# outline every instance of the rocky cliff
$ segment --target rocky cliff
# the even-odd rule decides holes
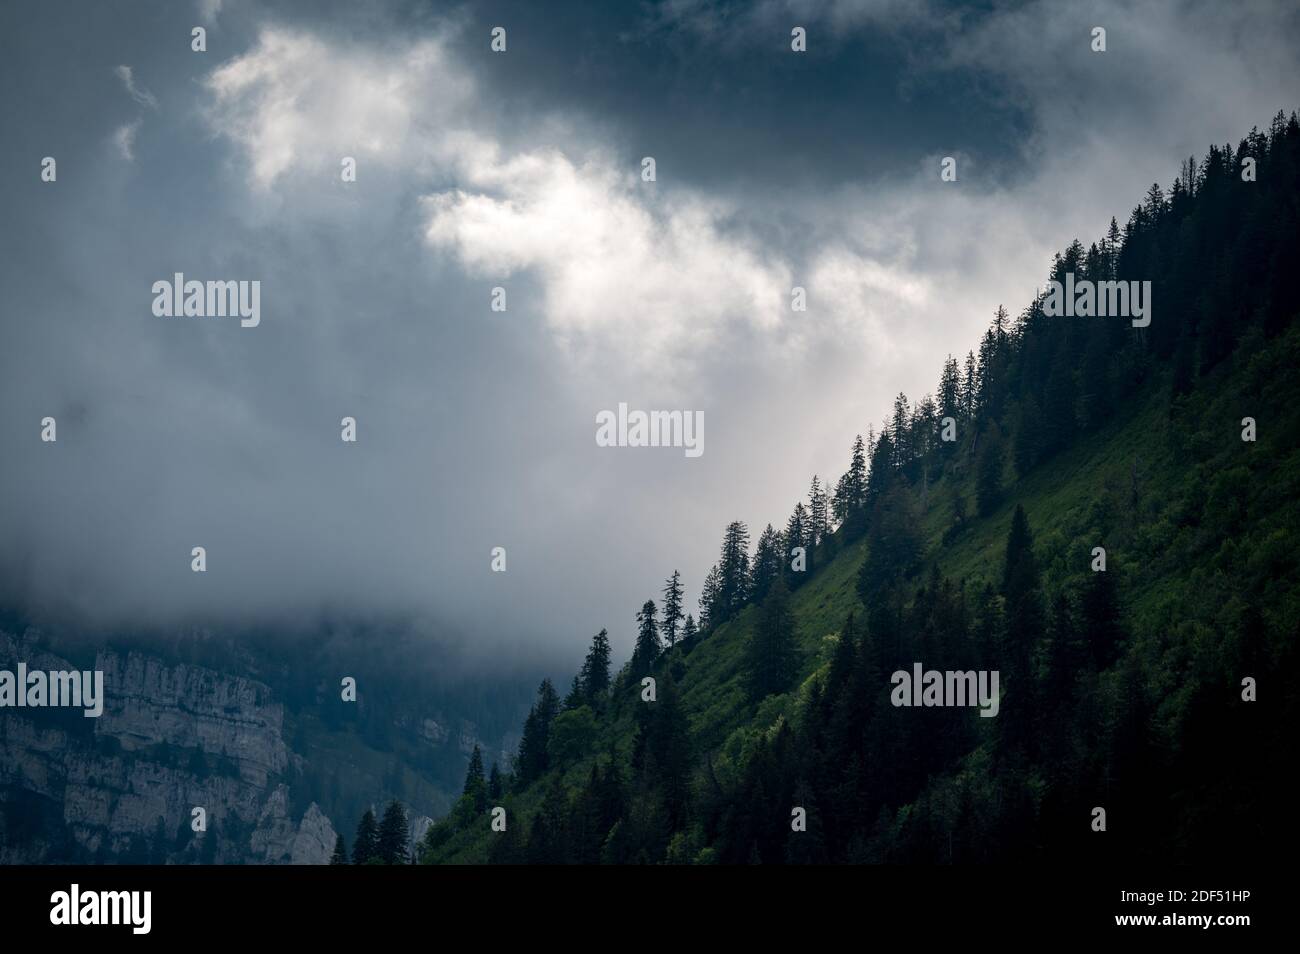
[[[295,818],[287,782],[302,765],[284,739],[285,712],[264,683],[191,665],[170,663],[142,652],[99,652],[93,666],[104,673],[105,710],[99,718],[84,718],[80,710],[0,708],[0,863],[30,863],[55,860],[154,862],[183,861],[326,864],[335,843],[335,826],[314,802]],[[0,669],[13,670],[21,660],[31,669],[62,670],[87,668],[42,649],[36,635],[0,632]],[[201,816],[205,830],[193,830]]]

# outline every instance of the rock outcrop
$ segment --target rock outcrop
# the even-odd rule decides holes
[[[93,666],[104,672],[105,709],[99,718],[84,718],[80,710],[0,709],[0,863],[36,863],[53,860],[186,861],[326,864],[336,841],[334,827],[314,801],[295,819],[286,778],[296,761],[284,738],[284,710],[264,683],[191,665],[170,663],[142,652],[99,652]],[[36,638],[0,632],[0,668],[13,670],[21,659],[32,669],[59,670],[83,668],[41,649]],[[192,831],[196,808],[202,808],[206,831]]]

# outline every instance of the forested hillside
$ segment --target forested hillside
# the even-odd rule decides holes
[[[900,393],[886,422],[854,441],[845,474],[813,488],[784,524],[754,533],[740,520],[727,527],[719,561],[704,583],[699,618],[684,616],[677,574],[637,612],[639,635],[633,659],[613,673],[603,631],[565,696],[543,682],[513,765],[487,771],[474,759],[459,804],[426,835],[423,862],[710,863],[1097,861],[1139,857],[1174,861],[1283,855],[1295,839],[1289,793],[1296,709],[1295,650],[1300,611],[1300,324],[1300,123],[1279,113],[1269,129],[1184,162],[1169,189],[1154,185],[1126,220],[1087,245],[1076,241],[1053,259],[1047,280],[1151,281],[1150,326],[1119,318],[1048,316],[1041,297],[1013,315],[1000,308],[974,351],[943,361],[936,392],[913,401]],[[998,715],[983,719],[977,707],[904,708],[891,703],[891,672],[933,669],[999,671]],[[806,812],[806,831],[791,825],[796,808]]]

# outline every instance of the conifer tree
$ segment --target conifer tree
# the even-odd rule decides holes
[[[795,787],[793,800],[796,806],[803,809],[805,814],[805,828],[801,832],[791,828],[786,845],[786,863],[791,864],[825,864],[828,860],[820,817],[812,790],[806,781],[800,779]]]
[[[475,811],[481,813],[486,810],[487,794],[487,787],[484,772],[482,754],[480,747],[476,742],[471,755],[463,788],[463,794],[471,797],[474,803]]]
[[[582,690],[580,674],[575,674],[571,682],[570,690],[564,699],[562,707],[563,711],[569,711],[586,704],[586,700]]]
[[[367,807],[359,823],[353,845],[352,860],[353,865],[364,865],[369,863],[378,856],[378,826],[373,811]]]
[[[330,861],[330,865],[345,865],[349,864],[349,860],[345,842],[342,834],[336,834],[336,843]]]
[[[858,536],[865,527],[865,512],[867,485],[867,452],[862,436],[857,434],[853,445],[850,466],[838,485],[833,505],[835,515],[845,529],[850,538]]]
[[[581,686],[587,703],[597,712],[603,710],[610,683],[610,669],[611,649],[606,629],[602,628],[600,632],[594,636],[582,668],[580,676]]]
[[[549,767],[547,749],[551,724],[560,709],[559,699],[549,678],[543,680],[538,689],[538,698],[526,719],[517,757],[517,769],[519,780],[525,785],[540,777]]]
[[[694,617],[690,614],[687,614],[685,622],[683,625],[683,643],[689,649],[693,647],[698,638],[698,632]]]
[[[829,532],[829,503],[827,495],[820,482],[816,473],[812,479],[809,494],[810,538],[812,547],[821,546]]]
[[[633,678],[638,680],[651,673],[654,665],[662,651],[656,618],[656,606],[652,600],[648,600],[637,614],[638,632],[631,664],[631,673]]]
[[[489,801],[494,804],[499,803],[504,793],[504,786],[502,776],[498,766],[494,761],[489,774],[487,790]]]
[[[1033,726],[1037,717],[1033,675],[1033,655],[1045,636],[1045,624],[1038,570],[1033,550],[1032,536],[1024,509],[1019,504],[1014,513],[1006,545],[1002,589],[1006,604],[1005,632],[1001,641],[999,669],[1006,704],[1001,707],[997,721],[997,756],[1021,756],[1030,749],[1033,739]]]
[[[751,576],[750,591],[752,598],[756,601],[762,601],[776,576],[780,574],[783,566],[782,553],[784,548],[779,534],[768,524],[760,535],[756,544]]]
[[[1117,659],[1126,637],[1121,620],[1122,614],[1113,569],[1089,573],[1083,587],[1080,603],[1080,616],[1084,633],[1091,647],[1092,663],[1099,671],[1109,668]]]
[[[699,631],[703,634],[707,634],[722,621],[722,612],[719,601],[720,597],[720,575],[719,568],[716,563],[710,570],[702,586],[699,602],[700,613],[699,624]]]
[[[787,580],[787,585],[792,588],[800,584],[806,578],[808,553],[811,548],[809,537],[809,515],[801,500],[796,506],[787,524],[781,549],[781,567]],[[805,550],[804,571],[796,571],[793,567],[794,556],[793,551],[801,546]]]
[[[1012,520],[1006,545],[1002,584],[1002,591],[1009,605],[1038,587],[1038,571],[1034,557],[1032,536],[1023,506],[1017,505]]]
[[[748,552],[749,532],[743,521],[733,521],[726,529],[719,562],[718,601],[721,617],[716,619],[712,612],[710,618],[711,624],[715,626],[735,617],[749,600],[750,565]]]
[[[692,751],[688,720],[674,679],[669,673],[662,682],[656,703],[638,710],[640,715],[636,748],[640,750],[644,779],[657,788],[662,800],[663,810],[668,831],[678,830],[685,822],[688,810]]]
[[[797,663],[793,641],[794,637],[793,620],[789,607],[788,590],[783,579],[777,578],[761,608],[758,624],[746,645],[744,653],[744,668],[750,700],[756,703],[769,695],[784,692],[789,689],[795,675]]]
[[[944,364],[938,392],[938,412],[940,417],[950,416],[957,420],[961,420],[961,373],[956,360],[950,353]]]
[[[889,432],[892,436],[894,457],[891,463],[895,470],[903,470],[910,462],[913,456],[909,431],[910,412],[908,399],[905,393],[900,392],[895,399]]]
[[[390,865],[405,864],[407,860],[409,833],[406,811],[399,801],[393,800],[389,804],[379,825],[376,849],[376,856],[383,864]]]
[[[974,420],[978,372],[974,351],[972,349],[966,356],[963,369],[960,393],[960,401],[963,421],[968,424]]]
[[[666,581],[663,592],[661,628],[663,640],[670,649],[676,644],[678,636],[678,627],[682,618],[682,602],[683,590],[681,585],[679,572],[675,569],[670,578]]]
[[[992,429],[981,436],[982,445],[978,456],[976,478],[976,502],[978,511],[981,516],[987,516],[995,510],[1001,498],[1003,459],[1003,452],[1000,439]]]

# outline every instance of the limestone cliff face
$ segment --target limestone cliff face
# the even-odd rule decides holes
[[[335,841],[335,827],[314,802],[295,818],[285,777],[298,762],[283,737],[284,711],[265,684],[195,666],[168,663],[149,654],[100,652],[93,665],[104,672],[105,712],[97,719],[84,718],[78,710],[0,709],[0,863],[32,863],[53,860],[189,861],[318,864],[327,863]],[[31,669],[60,670],[85,668],[41,649],[33,637],[0,632],[0,668],[13,670],[21,660]],[[192,831],[195,808],[204,810],[207,831]]]

